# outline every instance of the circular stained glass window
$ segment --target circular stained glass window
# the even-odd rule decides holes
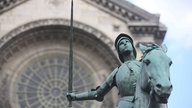
[[[26,65],[20,73],[15,84],[15,89],[14,93],[16,91],[15,95],[17,103],[19,108],[65,108],[68,106],[68,102],[66,98],[66,96],[68,85],[68,61],[67,57],[57,55],[57,56],[42,57],[32,61]],[[82,63],[78,61],[74,61],[74,66],[73,87],[75,91],[86,91],[92,87],[95,86],[93,77],[90,70]],[[78,102],[73,102],[73,107],[76,108],[89,108],[94,107],[94,102],[92,101],[82,101]]]

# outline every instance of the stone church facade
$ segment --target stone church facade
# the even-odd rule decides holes
[[[65,96],[67,92],[68,82],[69,41],[70,31],[70,0],[1,0],[0,3],[0,108],[66,108],[68,103]],[[75,92],[87,91],[100,85],[112,71],[116,67],[120,64],[114,45],[114,40],[119,33],[126,33],[132,36],[136,46],[140,43],[147,43],[154,42],[161,45],[166,32],[166,28],[163,24],[159,22],[159,15],[150,13],[124,0],[74,0],[74,67],[73,88]],[[89,101],[73,102],[73,108],[115,108],[118,98],[118,91],[114,88],[111,92],[107,94],[103,102]],[[141,58],[141,53],[137,49],[138,55],[137,59]]]

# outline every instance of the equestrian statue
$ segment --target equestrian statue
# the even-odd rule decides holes
[[[172,63],[171,59],[166,55],[167,49],[165,46],[160,46],[152,43],[144,45],[140,44],[139,47],[143,54],[141,60],[136,60],[136,56],[137,54],[136,50],[134,46],[133,39],[128,35],[124,33],[120,33],[117,37],[115,41],[115,47],[117,51],[119,58],[122,63],[119,67],[115,68],[102,84],[96,88],[86,92],[81,93],[67,92],[67,99],[70,101],[75,101],[92,100],[103,101],[105,95],[114,87],[118,88],[119,94],[119,102],[116,108],[160,108],[163,106],[160,104],[166,104],[173,88],[170,79],[170,74],[169,69]]]

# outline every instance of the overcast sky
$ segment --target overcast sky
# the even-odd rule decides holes
[[[156,13],[160,14],[160,21],[164,24],[165,24],[168,29],[163,43],[167,45],[168,49],[168,53],[167,54],[171,57],[173,61],[173,65],[170,69],[171,73],[171,81],[173,85],[173,91],[169,99],[168,104],[168,108],[191,108],[192,106],[192,56],[192,24],[192,0],[127,0],[129,1],[143,9],[151,13]]]

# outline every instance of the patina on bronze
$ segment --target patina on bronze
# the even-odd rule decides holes
[[[155,44],[148,44],[145,46],[141,44],[140,43],[140,48],[143,53],[143,56],[141,60],[142,64],[142,66],[140,74],[137,81],[137,85],[135,95],[135,108],[160,108],[162,107],[161,104],[166,104],[171,93],[172,89],[172,85],[170,81],[170,74],[169,69],[172,63],[171,59],[166,55],[167,49],[165,46],[161,47]]]
[[[119,91],[120,100],[117,106],[119,108],[160,108],[160,104],[163,103],[167,103],[167,100],[172,90],[172,86],[170,82],[169,69],[171,62],[170,58],[167,57],[165,53],[165,49],[162,48],[154,44],[152,44],[145,46],[141,45],[141,49],[144,55],[142,59],[138,61],[137,59],[136,61],[136,50],[135,50],[132,38],[129,35],[121,33],[123,34],[119,34],[115,41],[115,46],[119,56],[119,58],[122,62],[122,64],[114,70],[100,86],[95,89],[92,89],[91,91],[75,94],[77,93],[67,93],[67,97],[70,101],[93,100],[101,101],[105,98],[104,97],[113,87],[117,87]]]

